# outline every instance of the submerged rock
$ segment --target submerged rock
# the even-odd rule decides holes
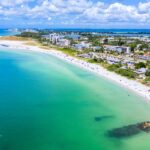
[[[110,131],[108,131],[108,133],[110,137],[114,137],[118,138],[131,136],[139,133],[140,131],[139,127],[138,129],[136,125],[128,125],[130,126],[126,126],[119,128],[114,129]]]
[[[148,122],[144,122],[131,125],[125,126],[120,128],[116,128],[112,130],[108,131],[108,135],[111,137],[119,138],[128,137],[135,135],[143,131],[148,132],[150,131],[150,122],[146,121]]]
[[[114,116],[98,116],[93,119],[98,122],[101,121],[105,119],[112,118]]]
[[[144,122],[140,124],[138,124],[138,128],[139,128],[144,131],[147,132],[149,132],[150,130],[150,122],[148,121],[146,122]]]

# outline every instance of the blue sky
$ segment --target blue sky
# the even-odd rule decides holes
[[[0,0],[0,28],[30,28],[28,27],[37,28],[150,28],[150,0]]]

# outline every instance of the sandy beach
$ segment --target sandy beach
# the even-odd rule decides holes
[[[130,80],[115,73],[107,71],[106,69],[98,65],[86,62],[82,60],[80,60],[76,58],[69,56],[61,52],[54,49],[47,50],[45,49],[40,48],[36,46],[31,46],[27,45],[22,41],[14,41],[4,40],[0,40],[0,46],[6,47],[8,48],[15,49],[35,51],[39,52],[44,53],[55,56],[66,61],[70,63],[72,63],[78,66],[93,72],[97,74],[113,81],[123,86],[128,89],[133,91],[145,98],[146,101],[150,102],[150,87],[143,85],[140,83],[134,80]]]

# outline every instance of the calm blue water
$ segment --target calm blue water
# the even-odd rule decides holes
[[[6,36],[15,35],[19,33],[17,32],[15,32],[8,29],[0,29],[0,36]]]
[[[150,150],[150,133],[146,133],[142,132],[136,136],[121,139],[109,137],[108,131],[115,128],[150,120],[150,105],[145,102],[144,99],[112,82],[99,77],[92,73],[54,57],[45,54],[26,51],[12,50],[0,47],[0,150]],[[100,117],[105,118],[100,121],[96,121],[94,117]]]
[[[126,36],[130,37],[137,36],[150,36],[150,29],[50,29],[50,31],[59,32],[86,32],[90,33],[93,32],[97,34],[97,35],[106,36]]]
[[[149,33],[150,35],[150,29],[65,29],[61,28],[63,29],[51,29],[49,30],[60,31],[67,31],[82,32],[96,32],[109,33],[107,32],[112,33]]]
[[[99,33],[103,35],[103,34],[111,36],[123,36],[121,35],[126,36],[139,36],[143,35],[150,36],[150,29],[70,29],[58,28],[56,29],[48,29],[48,30],[56,32],[94,32]],[[0,36],[6,36],[19,34],[19,32],[15,32],[8,29],[0,29]]]

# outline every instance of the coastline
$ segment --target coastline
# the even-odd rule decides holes
[[[131,90],[137,94],[143,97],[149,102],[150,102],[150,87],[143,85],[140,83],[136,81],[128,79],[117,74],[113,72],[111,72],[107,70],[99,65],[94,64],[86,62],[82,60],[80,60],[76,58],[69,56],[68,55],[54,49],[49,49],[49,50],[42,48],[40,48],[36,46],[25,45],[25,42],[21,41],[14,41],[4,40],[0,40],[0,45],[4,47],[12,49],[27,50],[39,52],[55,56],[68,62],[76,65],[80,67],[90,71],[97,74],[97,75],[102,76],[119,84],[124,87],[129,89],[130,90]]]

